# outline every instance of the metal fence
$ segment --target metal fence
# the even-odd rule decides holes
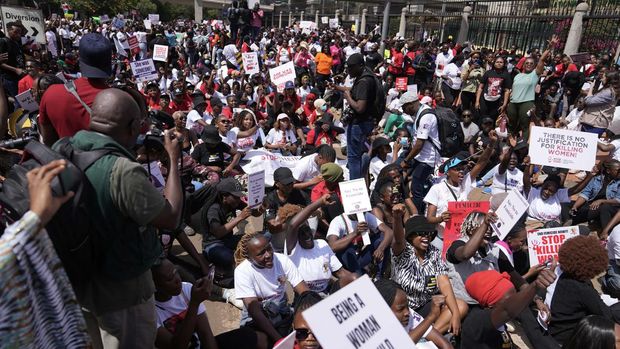
[[[460,31],[463,8],[468,5],[474,9],[469,17],[469,28],[467,39],[477,45],[495,49],[517,47],[524,50],[534,47],[542,47],[552,34],[558,34],[562,39],[566,39],[578,0],[511,0],[505,1],[468,2],[463,1],[427,2],[415,7],[420,11],[408,16],[407,35],[412,35],[417,39],[440,38],[443,31],[443,40],[451,36],[456,39]],[[590,8],[584,19],[583,31],[580,52],[615,52],[620,42],[620,2],[616,0],[590,0]]]

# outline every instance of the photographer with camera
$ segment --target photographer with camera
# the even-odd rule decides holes
[[[362,154],[367,151],[365,144],[367,138],[374,128],[376,124],[376,120],[380,120],[383,116],[385,105],[385,96],[382,89],[380,88],[381,84],[377,78],[365,65],[363,55],[356,53],[350,56],[347,61],[347,71],[350,76],[355,79],[352,87],[338,86],[334,84],[330,84],[330,88],[344,93],[344,97],[348,105],[343,112],[342,122],[347,124],[347,160],[351,179],[363,178],[362,167]]]

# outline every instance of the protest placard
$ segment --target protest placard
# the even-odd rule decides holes
[[[317,25],[315,22],[311,21],[300,21],[299,26],[302,31],[302,33],[306,34],[310,34],[312,31],[317,30]]]
[[[15,97],[18,102],[20,106],[20,107],[29,112],[35,111],[39,109],[39,106],[34,97],[30,89],[29,89],[15,96]]]
[[[278,92],[284,92],[284,86],[287,81],[295,81],[296,76],[295,67],[293,62],[289,62],[287,63],[276,67],[269,70],[270,78],[272,83],[277,86]]]
[[[402,92],[407,91],[407,77],[397,77],[395,80],[395,87],[397,91],[401,91]]]
[[[365,179],[361,178],[339,183],[340,190],[342,198],[342,202],[345,214],[350,215],[357,214],[358,222],[365,222],[364,212],[372,211],[372,207],[370,201],[368,191],[366,187]],[[364,246],[368,245],[371,243],[368,231],[362,234]]]
[[[43,15],[42,10],[23,7],[11,6],[4,5],[0,7],[1,16],[4,32],[8,34],[7,25],[15,21],[19,21],[22,26],[22,35],[25,37],[29,36],[37,41],[35,42],[46,45],[45,24],[45,18]]]
[[[491,224],[495,234],[499,237],[500,240],[503,240],[512,228],[528,209],[529,205],[527,201],[517,189],[512,189],[500,205],[495,212],[497,216],[497,221]]]
[[[378,349],[417,348],[412,340],[373,284],[368,275],[364,275],[305,311],[301,314],[324,349]]]
[[[153,59],[146,59],[144,60],[130,62],[131,69],[134,76],[138,82],[143,82],[152,80],[157,79],[158,75],[154,64]]]
[[[323,16],[325,17],[321,17],[321,20],[322,24],[328,24],[329,22],[329,17]]]
[[[129,48],[133,50],[133,49],[138,48],[139,44],[138,40],[136,36],[129,36],[127,40],[128,42]]]
[[[261,73],[260,72],[260,70],[258,60],[258,56],[257,52],[249,52],[245,53],[242,53],[242,56],[243,66],[246,74],[252,75]]]
[[[157,25],[160,21],[159,18],[159,14],[149,14],[148,16],[148,20],[153,24]]]
[[[148,20],[144,19],[146,20],[143,20],[143,23],[146,30],[151,30],[152,28],[152,23]]]
[[[591,133],[533,126],[531,130],[529,149],[530,160],[532,164],[545,165],[562,168],[590,171],[595,164],[597,148],[598,135]]]
[[[55,75],[55,76],[59,78],[59,79],[63,81],[63,83],[66,83],[67,81],[63,73],[64,72],[60,72]]]
[[[100,21],[101,23],[105,23],[110,21],[110,19],[108,15],[104,15],[100,16]]]
[[[160,45],[154,44],[153,60],[166,62],[168,57],[168,53],[169,47],[165,45]]]
[[[417,96],[418,93],[418,89],[417,84],[407,85],[407,92],[410,92]]]
[[[330,18],[329,21],[329,28],[333,29],[337,29],[339,25],[339,22],[337,18]]]
[[[571,238],[579,235],[579,228],[576,226],[572,226],[568,227],[561,227],[545,229],[541,229],[528,231],[527,236],[529,254],[530,266],[533,266],[545,263],[552,258],[557,259],[560,246],[567,240]]]
[[[581,65],[582,65],[586,64],[590,62],[590,53],[586,52],[579,52],[581,53],[577,53],[570,55],[571,60],[575,63]]]
[[[265,171],[263,170],[257,172],[248,174],[248,207],[253,208],[260,206],[263,202],[265,195]]]
[[[474,212],[481,212],[485,213],[489,211],[490,207],[490,201],[450,201],[448,204],[448,210],[450,213],[450,220],[446,223],[444,231],[442,256],[445,258],[445,254],[452,243],[461,237],[461,225],[469,213]]]
[[[294,331],[288,335],[277,345],[272,348],[274,349],[294,349],[296,332]]]

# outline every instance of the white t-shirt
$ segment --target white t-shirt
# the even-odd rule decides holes
[[[529,203],[528,216],[531,219],[537,220],[545,222],[560,219],[561,211],[561,203],[567,203],[571,201],[566,188],[559,189],[555,194],[545,201],[541,197],[541,189],[532,187],[527,198]]]
[[[610,144],[611,144],[615,147],[613,151],[612,151],[610,155],[611,155],[613,159],[618,160],[620,161],[620,139],[616,139],[610,142]]]
[[[237,138],[237,134],[231,130],[226,133],[226,135],[222,135],[220,132],[220,136],[223,142],[230,146],[231,148],[235,148],[236,146]]]
[[[437,121],[437,117],[433,114],[426,114],[421,117],[419,124],[415,132],[415,139],[422,139],[426,140],[421,151],[415,158],[416,160],[427,164],[434,167],[436,163],[440,161],[441,157],[435,146],[440,148],[441,146],[439,138],[439,134]],[[414,126],[417,124],[417,120],[422,111],[428,108],[429,106],[421,105],[416,118],[416,123]]]
[[[243,261],[234,271],[234,276],[235,292],[237,299],[250,298],[258,298],[261,302],[269,300],[279,303],[286,300],[286,284],[287,280],[293,287],[304,281],[296,267],[287,256],[279,253],[274,253],[273,258],[273,267],[269,269],[256,267],[248,260]]]
[[[356,53],[361,53],[361,49],[358,46],[352,47],[349,45],[343,48],[343,52],[345,53],[345,61],[349,59],[350,56]]]
[[[318,239],[314,241],[314,245],[312,249],[304,249],[298,243],[294,248],[289,258],[297,268],[301,276],[308,286],[310,290],[317,292],[324,292],[327,288],[333,273],[342,268],[342,265],[326,241]]]
[[[204,116],[202,116],[195,110],[191,110],[187,115],[186,126],[184,126],[188,129],[193,129],[197,134],[201,134],[204,128],[203,126],[196,122],[202,119],[203,120],[208,124],[210,124],[211,120],[207,120]]]
[[[284,47],[280,47],[278,51],[279,56],[279,60],[280,64],[282,64],[287,63],[291,61],[291,55],[293,54],[293,50],[289,47],[285,48]]]
[[[341,214],[341,215],[333,219],[330,223],[326,237],[335,236],[341,238],[352,232],[356,229],[358,223],[357,221],[353,221],[345,214]],[[378,228],[383,222],[371,213],[367,212],[363,215],[365,216],[365,220],[371,233],[378,233]]]
[[[320,169],[316,161],[317,153],[312,155],[306,156],[297,161],[295,166],[292,170],[293,178],[300,182],[306,182],[312,179],[320,174]]]
[[[612,231],[609,235],[607,243],[608,255],[609,260],[610,258],[610,263],[615,263],[611,260],[620,260],[620,225],[617,225]]]
[[[515,188],[521,192],[523,191],[523,172],[516,168],[512,170],[506,169],[506,172],[502,174],[499,173],[499,164],[492,169],[495,171],[494,173],[492,185],[492,193],[493,195],[509,191],[513,188]]]
[[[235,127],[230,130],[235,134],[236,140],[237,150],[242,152],[246,152],[254,148],[254,147],[259,136],[259,132],[258,131],[256,132],[252,135],[248,137],[240,138],[238,138],[238,134],[241,130],[237,127]]]
[[[233,44],[228,44],[224,48],[223,47],[222,54],[226,60],[232,63],[236,63],[236,55],[238,51],[237,47]]]
[[[165,302],[155,301],[157,321],[157,328],[164,327],[170,330],[170,326],[176,326],[185,318],[191,296],[192,283],[182,282],[182,290],[180,294],[171,298],[171,299]],[[205,313],[205,306],[201,303],[198,308],[197,314],[199,315]],[[170,332],[174,333],[174,329]]]
[[[455,187],[449,184],[447,180],[445,179],[432,186],[427,194],[424,198],[424,202],[431,204],[437,207],[436,214],[437,218],[444,212],[448,210],[448,202],[461,201],[467,201],[468,196],[473,188],[471,176],[468,172],[464,177],[462,182],[459,187]],[[443,238],[443,233],[445,226],[445,222],[438,224],[438,236]],[[458,199],[456,201],[454,196]]]
[[[415,311],[413,309],[409,308],[410,313],[409,320],[407,326],[405,326],[405,329],[407,333],[414,329],[421,324],[424,319],[424,317],[423,317]],[[433,328],[431,324],[422,336],[422,339],[426,338],[426,336],[430,333]]]
[[[452,50],[448,50],[447,55],[444,55],[443,52],[438,53],[435,61],[436,67],[435,74],[437,77],[441,77],[444,68],[452,61],[453,57],[451,51]]]
[[[449,87],[453,89],[458,90],[462,87],[461,86],[462,81],[460,76],[461,72],[461,68],[459,68],[456,64],[452,63],[449,63],[443,70],[443,75],[447,75],[450,79],[445,81]]]
[[[295,134],[291,128],[285,131],[277,130],[274,128],[272,128],[266,137],[266,142],[270,144],[279,144],[296,143],[297,141]]]
[[[382,161],[378,156],[375,156],[371,159],[369,167],[369,172],[371,176],[372,181],[369,187],[370,190],[374,190],[378,176],[380,172],[384,167],[393,162],[391,154],[387,154],[386,161]]]
[[[466,143],[470,143],[473,139],[473,138],[480,130],[478,126],[473,122],[472,122],[467,126],[466,127],[462,121],[461,123],[461,127],[463,131],[464,135],[464,142]]]

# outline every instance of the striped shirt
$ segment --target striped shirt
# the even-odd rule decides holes
[[[89,346],[90,340],[86,331],[86,324],[67,276],[46,232],[39,230],[40,220],[36,214],[29,211],[18,221],[6,228],[0,240],[0,284],[2,288],[0,295],[0,348],[83,348]]]
[[[411,309],[418,309],[430,301],[432,296],[439,293],[437,278],[440,275],[447,275],[448,271],[447,265],[441,256],[441,251],[430,244],[421,263],[416,255],[412,245],[407,243],[405,248],[400,255],[393,255],[392,260],[393,265],[392,280],[399,284],[407,294],[408,300],[408,304]]]

